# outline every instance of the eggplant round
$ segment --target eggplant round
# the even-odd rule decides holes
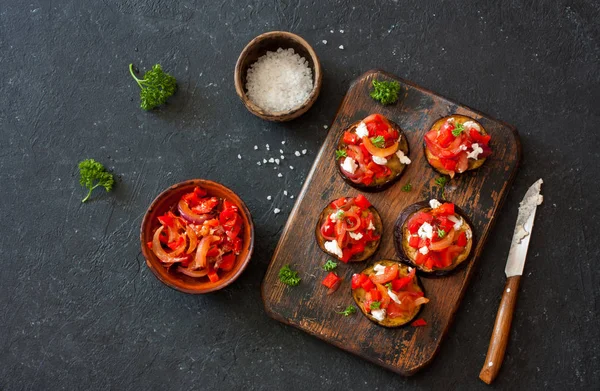
[[[341,160],[336,160],[337,170],[346,183],[355,188],[365,192],[377,192],[382,191],[388,188],[398,181],[406,168],[406,165],[401,163],[398,157],[394,153],[386,165],[392,172],[389,176],[380,178],[374,178],[373,182],[368,185],[361,183],[356,183],[346,176],[340,167],[341,163]],[[386,119],[392,128],[399,132],[400,138],[398,150],[402,151],[405,156],[409,156],[410,151],[406,135],[400,127],[400,126],[386,117]],[[357,121],[344,131],[355,133],[357,126],[363,121]],[[347,145],[343,140],[343,131],[338,143],[337,149],[346,149]]]
[[[352,295],[357,305],[365,316],[370,320],[379,325],[384,327],[393,328],[400,327],[410,323],[418,316],[423,306],[423,304],[416,306],[412,313],[402,317],[392,318],[386,317],[380,322],[364,309],[366,290],[359,288],[352,291]],[[374,266],[378,264],[385,266],[391,266],[394,264],[398,264],[399,275],[406,276],[409,274],[409,266],[403,264],[397,261],[384,259],[376,262],[361,272],[367,275],[375,274]],[[418,276],[415,275],[413,282],[413,289],[424,293],[424,289]]]
[[[378,248],[383,234],[383,224],[380,215],[373,205],[367,209],[373,214],[373,225],[375,228],[375,233],[379,235],[379,239],[375,241],[370,242],[365,246],[365,250],[361,253],[353,255],[348,262],[359,262],[364,261],[372,256]],[[325,248],[325,244],[326,240],[321,233],[321,227],[326,220],[328,216],[335,212],[337,210],[332,207],[330,202],[323,210],[320,215],[315,230],[315,234],[318,245],[322,251],[340,260],[338,256],[329,252]]]
[[[414,214],[420,211],[428,212],[432,209],[427,201],[422,201],[409,206],[401,212],[394,226],[394,243],[396,251],[402,262],[416,268],[418,273],[427,276],[444,276],[454,272],[468,263],[475,240],[471,223],[462,210],[455,205],[455,214],[460,216],[463,220],[463,224],[459,230],[466,232],[467,238],[467,244],[464,249],[453,262],[450,266],[440,269],[429,269],[424,267],[424,265],[417,265],[415,261],[418,249],[411,247],[408,243],[408,239],[411,235],[407,227],[407,223]]]
[[[460,115],[454,115],[448,116],[441,118],[434,123],[430,130],[431,131],[438,131],[443,124],[450,118],[454,118],[457,123],[462,124],[465,122],[470,121],[475,122],[480,128],[482,135],[487,135],[485,128],[477,121],[471,117]],[[433,162],[441,160],[439,158],[432,154],[427,147],[426,143],[423,140],[423,146],[426,158],[431,167],[440,174],[445,175],[453,176],[450,171],[446,170],[442,168],[435,167]],[[483,165],[486,159],[487,158],[483,158],[475,160],[468,158],[468,167],[465,172],[477,169]],[[455,175],[461,173],[455,172]]]

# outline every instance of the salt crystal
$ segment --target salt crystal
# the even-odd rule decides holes
[[[285,144],[285,140],[280,142],[282,143],[280,144],[284,145]]]
[[[291,195],[290,198],[293,199],[294,197],[294,195]]]
[[[289,166],[290,170],[293,170],[295,168],[293,166]]]
[[[301,153],[299,151],[295,151],[294,155],[295,153],[295,157],[296,155],[297,157],[301,156]]]
[[[280,160],[278,159],[276,159],[274,160],[277,165],[281,164],[280,163]]]
[[[327,40],[322,40],[323,45],[324,44],[327,44]]]
[[[266,144],[266,149],[269,150],[270,150],[270,148],[269,144]]]
[[[280,156],[281,160],[284,160],[285,159],[284,155],[282,155]]]
[[[304,155],[307,153],[307,149],[303,149],[302,152],[303,156]]]
[[[242,159],[241,155],[239,154],[237,155],[238,159]]]
[[[282,173],[279,173],[278,176],[279,177],[281,178],[283,176]]]
[[[325,129],[328,129],[328,125],[323,125],[324,130]]]
[[[258,146],[256,144],[254,147],[254,150],[258,150]]]
[[[279,150],[279,151],[282,155],[284,153],[282,149]]]
[[[282,211],[278,208],[274,208],[273,212],[275,213],[273,214],[277,214],[281,212]]]
[[[342,46],[341,44],[339,47],[340,50],[343,50],[344,48],[343,44]]]
[[[257,165],[259,165],[260,167],[261,163],[260,160],[259,162],[258,160]]]
[[[287,196],[288,194],[288,193],[285,189],[283,192],[284,196]]]
[[[268,197],[267,195],[267,200],[271,200],[272,198],[273,197],[269,195]]]
[[[267,163],[267,160],[265,159],[263,159],[263,163]]]
[[[271,158],[267,161],[270,163],[274,163],[275,159],[274,161],[274,158]]]
[[[338,31],[343,34],[345,32],[343,31],[345,30],[341,29]]]
[[[330,33],[334,33],[334,30],[332,29],[331,28]]]

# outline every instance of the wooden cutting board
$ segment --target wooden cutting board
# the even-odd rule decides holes
[[[488,236],[513,181],[521,155],[519,136],[514,127],[438,95],[410,82],[381,71],[374,70],[366,73],[353,82],[338,111],[323,145],[319,152],[283,231],[262,284],[262,296],[267,313],[275,319],[298,328],[327,342],[403,375],[411,375],[431,362],[448,330]],[[445,193],[446,199],[460,206],[472,220],[476,240],[473,258],[467,266],[454,274],[440,278],[421,278],[427,297],[431,300],[418,315],[427,321],[427,326],[387,329],[373,323],[359,312],[347,318],[335,312],[353,303],[350,282],[352,274],[358,272],[377,259],[398,259],[393,245],[393,226],[398,215],[407,206],[418,201],[442,197],[435,181],[440,175],[429,166],[423,152],[423,136],[438,118],[456,113],[472,117],[481,123],[492,137],[491,145],[493,152],[482,167],[452,180],[446,185]],[[327,273],[320,268],[330,257],[319,249],[314,236],[314,230],[321,211],[330,201],[342,196],[356,196],[359,192],[345,183],[338,173],[334,157],[338,138],[348,126],[372,113],[381,113],[401,126],[408,138],[412,162],[397,183],[383,192],[365,194],[381,214],[384,230],[380,248],[369,261],[352,264],[340,264],[335,272],[345,280],[338,291],[329,296],[321,282]],[[383,106],[372,100],[369,95],[373,77],[379,80],[397,80],[402,87],[399,102],[390,106]],[[278,270],[287,263],[298,272],[302,280],[298,287],[289,287],[278,281]],[[407,183],[412,183],[412,191],[404,192],[400,189]]]

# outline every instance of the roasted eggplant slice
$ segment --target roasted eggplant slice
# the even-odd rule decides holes
[[[448,274],[460,267],[467,264],[474,244],[472,225],[461,209],[450,203],[441,204],[436,200],[415,203],[406,208],[399,216],[394,227],[394,242],[398,256],[407,264],[417,268],[421,274],[441,276]]]
[[[353,124],[344,132],[339,140],[335,158],[338,170],[343,179],[351,186],[366,192],[374,192],[381,191],[389,187],[400,178],[406,167],[411,161],[408,156],[409,148],[406,136],[400,126],[379,114],[372,114],[363,120]]]
[[[429,301],[425,296],[424,290],[413,268],[392,260],[379,260],[369,267],[352,277],[352,294],[356,303],[366,317],[377,324],[386,327],[399,327],[410,323],[419,313],[423,305]]]
[[[458,174],[479,168],[493,151],[489,148],[490,137],[480,123],[469,117],[455,114],[450,116],[444,117],[435,122],[424,138],[424,149],[427,160],[432,167],[439,173],[453,177]]]
[[[378,248],[383,231],[383,226],[380,215],[377,211],[364,196],[359,194],[355,197],[343,197],[330,202],[323,210],[316,225],[315,232],[318,245],[325,252],[343,262],[358,262],[363,261],[372,256]]]

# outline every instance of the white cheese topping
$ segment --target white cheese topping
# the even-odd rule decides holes
[[[400,163],[404,164],[406,165],[411,164],[411,159],[406,156],[403,151],[399,150],[396,153],[396,155],[400,161]]]
[[[384,165],[386,164],[388,160],[386,158],[375,156],[372,157],[373,162],[379,165]]]
[[[380,275],[384,274],[386,267],[380,264],[376,264],[373,269],[377,273],[374,275]]]
[[[335,255],[341,258],[343,257],[343,253],[336,240],[332,240],[334,241],[328,241],[324,243],[325,250],[330,253]]]
[[[330,216],[329,216],[332,222],[336,222],[337,220],[337,212],[333,212],[335,213],[331,213]]]
[[[379,321],[383,321],[385,319],[386,315],[386,310],[384,309],[374,309],[376,310],[371,310],[371,314],[375,319]]]
[[[460,150],[465,151],[468,149],[466,145],[462,144],[464,145],[460,145],[459,148]]]
[[[447,120],[446,122],[451,124],[455,123],[455,118],[452,117],[448,119]]]
[[[388,289],[388,294],[393,301],[398,304],[402,304],[398,297],[392,290]]]
[[[370,221],[369,224],[370,225],[366,228],[369,230],[375,230],[375,226],[374,226],[372,221]]]
[[[359,233],[349,232],[349,236],[353,239],[355,240],[359,240],[363,237],[362,233]]]
[[[355,132],[358,137],[362,139],[363,137],[367,137],[369,133],[368,134],[368,130],[364,122],[361,121],[357,127]]]
[[[468,153],[467,156],[468,158],[477,160],[479,155],[480,154],[484,151],[483,150],[479,145],[478,143],[473,143],[472,145],[473,151]]]
[[[467,121],[463,123],[464,128],[466,129],[470,129],[474,128],[475,129],[479,132],[481,132],[481,129],[479,125],[473,121]]]
[[[346,157],[343,162],[341,166],[342,168],[343,169],[351,174],[354,174],[355,170],[356,172],[357,165],[355,160],[349,157]]]
[[[453,225],[454,230],[458,230],[462,226],[463,222],[462,218],[458,217],[455,215],[452,215],[448,216],[448,220],[449,220],[454,223],[454,227]]]
[[[437,199],[431,199],[429,202],[430,207],[433,209],[435,209],[442,205]]]
[[[419,252],[424,255],[428,254],[429,250],[426,246],[424,246],[419,249]]]
[[[427,238],[432,239],[433,235],[433,228],[429,223],[425,222],[421,226],[418,231],[418,234],[420,238],[425,239]]]

